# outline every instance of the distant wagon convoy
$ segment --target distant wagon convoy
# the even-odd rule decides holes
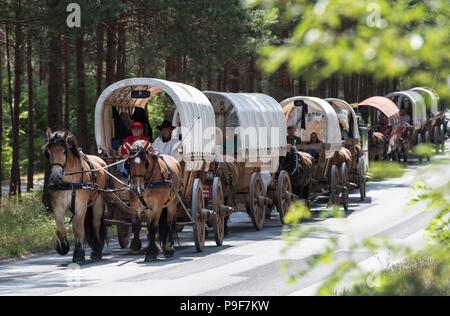
[[[167,257],[174,256],[174,230],[180,232],[187,226],[191,226],[195,248],[199,252],[204,249],[208,226],[212,228],[216,245],[222,245],[226,236],[228,216],[236,212],[247,212],[256,230],[263,230],[265,219],[272,216],[272,209],[276,208],[282,223],[294,199],[304,199],[308,205],[319,196],[328,196],[330,205],[341,205],[348,211],[350,191],[359,189],[362,202],[366,197],[367,159],[397,158],[409,150],[407,127],[402,128],[399,108],[390,98],[408,97],[411,104],[415,138],[413,144],[421,143],[422,136],[437,147],[444,141],[440,114],[435,111],[437,100],[430,96],[431,108],[428,118],[424,115],[424,103],[417,98],[428,91],[417,90],[370,98],[358,104],[359,117],[348,103],[339,99],[321,99],[313,97],[294,97],[279,103],[269,96],[255,93],[228,93],[208,91],[203,92],[186,84],[151,78],[136,78],[119,81],[106,88],[98,99],[95,112],[95,133],[98,157],[83,154],[68,133],[48,131],[45,152],[51,165],[50,196],[58,228],[57,252],[64,256],[70,249],[62,220],[66,212],[71,212],[76,242],[73,262],[84,263],[84,240],[92,247],[91,259],[100,259],[105,241],[105,225],[116,225],[120,247],[129,247],[133,253],[140,253],[142,246],[140,234],[143,223],[147,224],[149,242],[145,252],[145,261],[156,260],[159,250],[156,241],[158,235],[161,241],[163,254]],[[161,92],[165,92],[175,106],[172,123],[166,121],[164,126],[171,126],[173,147],[169,155],[159,153],[152,145],[151,129],[146,116],[149,100]],[[145,134],[131,144],[125,141],[131,125],[143,128]],[[291,145],[287,143],[286,132],[288,126],[295,129],[300,141]],[[361,117],[371,126],[369,132],[361,126]]]

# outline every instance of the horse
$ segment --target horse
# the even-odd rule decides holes
[[[102,257],[102,250],[107,239],[106,226],[103,220],[105,203],[102,197],[98,192],[90,189],[106,189],[107,175],[103,170],[89,171],[101,167],[105,167],[106,163],[98,157],[83,154],[78,148],[77,144],[69,132],[58,131],[54,132],[48,127],[46,135],[48,140],[43,147],[44,154],[50,165],[51,171],[48,188],[50,192],[50,203],[56,222],[58,238],[56,248],[57,253],[62,256],[66,255],[70,250],[70,246],[64,224],[64,218],[68,210],[72,213],[72,223],[75,240],[75,248],[72,261],[82,265],[85,261],[84,241],[92,248],[90,259],[99,261]]]
[[[403,158],[404,162],[407,162],[408,158],[408,154],[412,147],[413,147],[414,126],[410,125],[409,123],[406,123],[402,125],[402,136],[399,140],[399,144],[398,149],[399,147],[400,158]]]
[[[382,160],[384,159],[387,152],[387,142],[384,135],[378,132],[376,132],[372,129],[369,129],[368,133],[369,139],[368,138],[369,148],[369,160],[376,160],[374,161]]]
[[[142,220],[147,223],[149,244],[145,252],[145,262],[156,261],[158,253],[158,248],[156,244],[156,235],[159,227],[159,234],[163,244],[163,252],[165,257],[172,257],[175,252],[173,237],[175,218],[179,201],[176,192],[182,192],[182,185],[181,166],[174,158],[166,155],[160,155],[151,148],[151,143],[147,141],[137,141],[131,146],[125,141],[124,146],[129,155],[125,162],[125,166],[129,171],[129,177],[131,181],[132,189],[130,193],[130,208],[132,213],[132,228],[134,236],[131,245],[131,249],[141,249],[141,244],[139,238]]]
[[[312,185],[315,166],[314,159],[311,155],[305,152],[297,151],[293,145],[290,151],[287,152],[284,158],[280,159],[280,170],[286,170],[289,174],[291,181],[293,193],[297,195],[306,202],[307,205],[310,206],[309,200],[309,196]]]
[[[331,160],[331,165],[336,165],[338,169],[339,173],[339,175],[342,175],[342,164],[345,163],[346,165],[346,175],[348,180],[348,175],[352,166],[352,163],[353,159],[351,151],[345,147],[341,147],[338,152],[337,150]],[[331,167],[328,172],[329,172],[329,176],[331,176]]]

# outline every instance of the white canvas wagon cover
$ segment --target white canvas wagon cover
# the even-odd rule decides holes
[[[438,113],[439,109],[438,107],[439,103],[439,98],[431,90],[421,87],[417,87],[410,89],[410,90],[418,93],[422,95],[426,101],[428,100],[429,102],[425,102],[427,106],[427,111],[431,113],[432,115],[436,115]]]
[[[326,101],[333,106],[332,107],[336,110],[339,119],[341,119],[339,114],[345,115],[349,112],[352,116],[353,120],[353,125],[352,129],[354,134],[353,137],[355,139],[360,139],[359,129],[358,125],[358,121],[354,110],[350,104],[343,100],[334,98],[328,98],[324,100]],[[347,124],[349,124],[348,121]]]
[[[167,93],[172,99],[179,114],[182,131],[185,131],[183,138],[183,156],[189,158],[214,157],[214,152],[215,128],[214,111],[207,97],[199,90],[191,86],[184,84],[160,79],[146,78],[133,78],[123,80],[115,83],[106,88],[100,96],[96,104],[95,117],[95,134],[97,145],[99,149],[110,149],[112,140],[114,133],[114,126],[112,116],[112,107],[128,107],[132,108],[139,107],[144,108],[151,97],[163,91]],[[141,99],[131,97],[132,90],[146,90],[151,92],[150,97]]]
[[[305,130],[301,129],[300,125],[302,114],[301,107],[296,107],[294,104],[295,101],[303,101],[308,105],[308,110],[306,126],[308,131],[312,130],[318,134],[320,140],[325,144],[327,144],[326,157],[328,158],[333,155],[335,151],[339,150],[342,146],[342,139],[337,114],[331,105],[324,100],[316,97],[298,96],[281,101],[281,104],[288,126],[294,126],[302,139],[302,141],[309,141],[309,135],[305,135]],[[317,125],[315,129],[308,127],[313,127],[314,124]]]
[[[286,124],[283,112],[278,102],[270,96],[259,93],[229,93],[210,91],[205,91],[204,94],[210,99],[216,114],[217,126],[222,129],[222,133],[225,135],[226,131],[224,130],[227,126],[238,125],[237,133],[240,140],[240,146],[241,152],[251,156],[268,157],[277,157],[285,154],[287,145],[286,134]],[[227,124],[232,118],[230,114],[237,114],[238,124]]]
[[[391,93],[385,96],[391,100],[395,97],[399,97],[396,104],[400,110],[403,99],[406,98],[409,100],[412,106],[412,122],[416,130],[421,129],[426,122],[427,118],[426,111],[426,105],[424,100],[420,94],[410,90],[405,91],[400,91]]]

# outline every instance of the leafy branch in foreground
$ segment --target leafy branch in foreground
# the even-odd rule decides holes
[[[448,295],[450,288],[448,277],[450,258],[449,254],[450,236],[449,230],[450,188],[450,183],[446,177],[444,184],[433,187],[425,182],[418,180],[411,190],[411,197],[408,208],[420,202],[427,202],[425,211],[434,211],[436,215],[426,228],[429,234],[429,240],[434,243],[434,247],[429,248],[414,256],[408,247],[391,245],[387,240],[375,238],[367,238],[361,241],[354,241],[344,249],[340,248],[340,241],[334,237],[330,237],[324,249],[310,257],[307,261],[307,267],[290,275],[288,282],[294,283],[320,265],[336,263],[334,270],[317,291],[317,295]],[[286,217],[287,226],[283,233],[283,237],[286,242],[286,246],[283,250],[284,255],[301,241],[319,232],[327,232],[324,228],[311,226],[299,225],[303,219],[310,218],[310,213],[303,202],[297,202],[291,208]],[[364,252],[375,256],[384,253],[391,257],[402,258],[401,263],[391,266],[385,266],[382,271],[375,274],[360,267],[357,262],[351,258],[351,253]],[[421,175],[426,177],[429,172],[438,172],[448,165],[448,160],[441,159],[429,166]],[[340,223],[345,226],[344,215],[337,207],[333,207],[330,211],[321,214],[322,219],[331,216],[341,219]],[[346,250],[350,252],[349,258],[339,261],[335,254],[339,250]],[[287,271],[287,262],[281,267],[282,273]],[[352,236],[345,236],[351,240]],[[376,282],[372,282],[375,276]]]

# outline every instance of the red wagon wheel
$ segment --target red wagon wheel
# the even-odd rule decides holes
[[[212,201],[212,209],[214,213],[213,224],[214,234],[217,247],[223,244],[225,232],[225,218],[220,211],[220,207],[224,204],[224,198],[221,181],[218,177],[214,177],[213,184],[212,190],[213,188]]]
[[[250,216],[255,229],[258,231],[262,230],[264,226],[265,216],[265,212],[266,206],[261,202],[261,198],[265,197],[265,190],[263,182],[260,174],[256,172],[252,174],[250,183],[249,198],[249,206]]]
[[[199,179],[195,179],[193,184],[192,207],[193,229],[193,233],[195,245],[197,252],[202,252],[204,247],[206,235],[206,227],[205,222],[202,217],[201,212],[204,207],[203,187],[202,183]]]

